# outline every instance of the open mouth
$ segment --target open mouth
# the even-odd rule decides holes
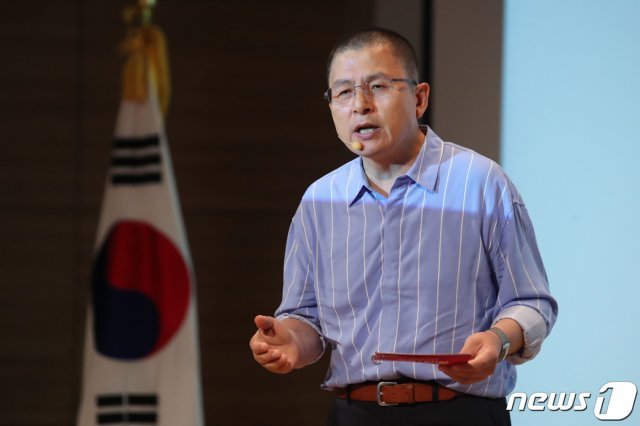
[[[361,135],[366,135],[371,133],[380,127],[374,125],[368,124],[363,124],[355,127],[354,132],[357,133]]]

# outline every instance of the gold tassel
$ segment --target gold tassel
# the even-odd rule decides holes
[[[165,117],[168,110],[171,89],[166,39],[161,29],[155,25],[143,24],[142,26],[130,28],[120,48],[121,53],[126,56],[122,71],[122,98],[130,101],[143,102],[148,96],[148,87],[153,87],[156,91],[162,112]],[[125,10],[125,18],[127,13],[131,14],[131,10]]]

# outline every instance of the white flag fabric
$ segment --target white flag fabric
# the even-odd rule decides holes
[[[178,199],[163,122],[156,95],[151,89],[145,102],[122,101],[117,120],[110,169],[108,174],[96,240],[94,262],[91,279],[91,297],[88,309],[83,372],[83,385],[78,420],[78,426],[118,425],[201,426],[203,421],[197,326],[195,284],[192,265]]]

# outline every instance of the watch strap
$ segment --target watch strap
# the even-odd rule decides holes
[[[509,340],[505,333],[498,327],[491,327],[488,331],[492,332],[498,336],[500,340],[501,344],[501,349],[500,353],[498,357],[498,361],[503,361],[507,357],[510,346]]]

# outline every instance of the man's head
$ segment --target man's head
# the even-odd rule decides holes
[[[328,81],[332,63],[335,56],[347,50],[357,50],[375,45],[386,44],[392,47],[395,56],[402,64],[407,76],[414,80],[418,80],[418,71],[417,56],[415,51],[409,41],[401,35],[395,32],[381,28],[371,28],[352,33],[341,39],[334,47],[330,53],[328,58],[326,70]]]
[[[374,29],[361,31],[346,38],[333,49],[329,59],[328,78],[329,89],[326,94],[332,116],[339,138],[353,151],[376,162],[388,164],[404,162],[416,155],[424,136],[419,131],[418,120],[427,109],[429,89],[428,83],[418,83],[415,54],[409,43],[401,36],[387,30]]]

